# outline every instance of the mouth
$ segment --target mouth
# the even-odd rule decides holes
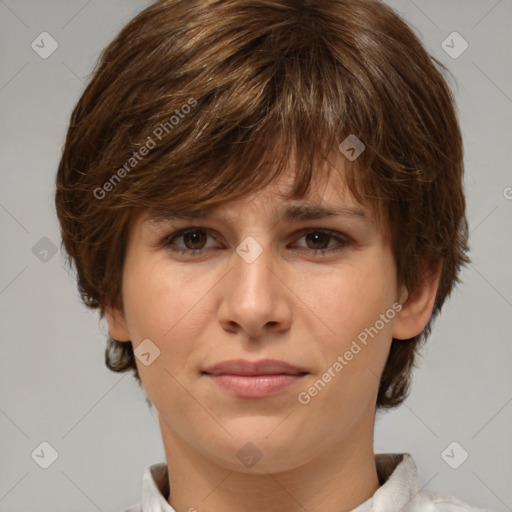
[[[241,398],[262,398],[275,395],[295,384],[309,373],[304,369],[283,361],[268,359],[256,361],[239,360],[223,361],[204,370],[202,374],[213,380],[221,389]]]

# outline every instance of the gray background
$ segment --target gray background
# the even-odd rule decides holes
[[[104,365],[105,325],[99,323],[97,314],[80,305],[73,276],[65,269],[63,256],[50,250],[61,243],[53,202],[55,174],[71,112],[80,95],[99,52],[131,17],[150,2],[138,0],[44,0],[0,0],[1,75],[0,96],[2,186],[0,190],[1,254],[0,282],[1,342],[0,369],[0,512],[117,511],[140,500],[142,473],[146,466],[165,459],[155,412],[148,411],[143,393],[129,375],[111,373]],[[420,486],[456,495],[475,505],[499,511],[512,510],[512,378],[511,373],[512,281],[511,252],[512,177],[510,173],[512,139],[511,0],[435,0],[423,1],[397,0],[388,2],[406,18],[431,52],[449,66],[456,78],[455,90],[466,147],[466,180],[473,264],[462,273],[463,283],[447,303],[416,371],[412,394],[400,409],[378,416],[375,443],[376,452],[410,452],[417,462]],[[40,57],[30,45],[45,30],[58,42],[58,48],[47,60]],[[47,469],[42,469],[30,455],[45,440],[58,452],[58,459]],[[469,43],[469,48],[455,60],[440,45],[455,30]],[[453,440],[458,443],[446,459],[441,454]],[[470,457],[456,469],[449,466],[461,461],[465,449]]]

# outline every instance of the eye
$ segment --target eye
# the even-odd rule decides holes
[[[315,255],[324,255],[327,253],[339,251],[348,245],[348,240],[341,235],[329,230],[312,229],[302,230],[299,240],[303,238],[306,242],[306,248],[312,250]],[[338,242],[334,246],[329,248],[329,244],[333,241]]]
[[[195,253],[205,249],[206,242],[209,235],[209,231],[203,228],[187,228],[169,236],[164,240],[164,244],[172,251],[183,253]],[[182,239],[184,247],[177,246],[175,242],[180,239]]]
[[[162,242],[165,247],[174,252],[187,255],[198,254],[213,247],[207,245],[209,237],[215,239],[206,228],[190,227],[176,232],[166,237]],[[312,252],[316,256],[321,256],[341,250],[346,247],[349,243],[346,237],[336,232],[328,230],[309,228],[298,233],[299,237],[297,241],[304,239],[306,245],[296,245],[295,247]]]

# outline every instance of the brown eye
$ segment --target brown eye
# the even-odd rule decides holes
[[[308,247],[315,250],[321,250],[326,249],[332,236],[328,233],[315,231],[317,232],[312,232],[305,234],[305,238],[308,244]]]
[[[166,247],[175,252],[184,253],[193,253],[202,251],[203,249],[207,249],[208,238],[210,237],[208,230],[200,228],[190,228],[188,229],[182,230],[167,237],[163,242]]]
[[[215,248],[216,238],[207,228],[191,227],[174,233],[162,239],[162,246],[173,252],[181,254],[185,256],[197,256]],[[303,252],[308,251],[314,255],[320,257],[343,250],[350,244],[350,240],[344,235],[335,231],[309,228],[302,231],[299,238],[302,242],[295,246]]]
[[[308,250],[316,256],[320,257],[343,250],[349,245],[349,241],[346,236],[341,233],[329,230],[315,229],[306,229],[300,232],[300,237],[301,243],[295,246],[303,250]]]
[[[192,230],[186,232],[182,234],[184,244],[187,249],[194,250],[199,250],[203,248],[206,242],[207,238],[206,233],[202,230]]]

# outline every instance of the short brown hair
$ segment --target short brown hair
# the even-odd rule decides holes
[[[447,69],[426,51],[414,33],[394,11],[379,0],[160,0],[149,6],[128,23],[102,53],[91,80],[73,112],[57,176],[56,207],[68,260],[76,266],[79,291],[85,304],[104,315],[106,305],[122,309],[121,282],[128,226],[136,208],[148,208],[157,213],[212,207],[224,201],[263,188],[278,178],[293,155],[296,165],[296,181],[290,197],[303,198],[322,162],[352,133],[366,148],[353,164],[347,159],[343,178],[356,199],[367,204],[387,222],[401,282],[411,291],[424,277],[424,264],[441,266],[440,282],[432,318],[422,333],[406,341],[394,340],[381,378],[377,408],[396,407],[407,396],[416,353],[430,332],[431,323],[456,283],[461,266],[469,262],[463,186],[463,146],[453,96],[442,74]],[[132,370],[140,385],[131,343],[121,343],[108,336],[105,363],[114,371]]]

